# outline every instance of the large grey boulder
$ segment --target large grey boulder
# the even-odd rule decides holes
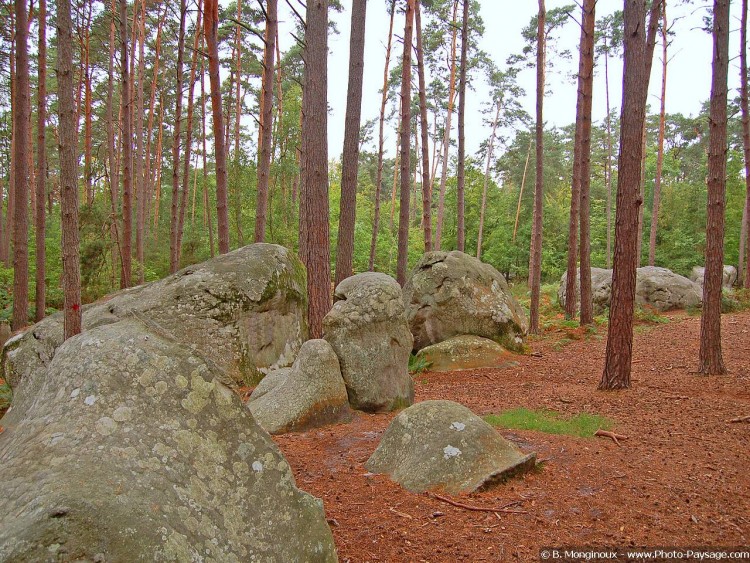
[[[418,403],[400,413],[386,430],[379,445],[365,465],[370,472],[387,474],[395,481],[411,492],[423,492],[429,490],[444,490],[450,493],[470,492],[489,487],[504,480],[512,475],[526,471],[535,466],[536,453],[525,455],[513,444],[502,437],[488,424],[462,405],[451,401],[438,400]]]
[[[2,420],[5,430],[0,436],[0,466],[3,472],[3,493],[0,497],[0,561],[336,561],[334,546],[321,501],[297,489],[289,466],[267,433],[258,426],[236,395],[221,383],[216,367],[186,346],[132,318],[87,331],[62,343],[44,371],[20,382],[12,408]]]
[[[736,267],[729,265],[723,265],[723,272],[722,287],[725,289],[732,289],[737,280],[738,275]],[[699,285],[702,291],[705,273],[705,267],[694,266],[689,279]]]
[[[373,412],[389,411],[412,404],[414,397],[413,382],[408,372],[408,362],[413,340],[408,327],[401,288],[393,278],[384,274],[367,272],[353,276],[342,281],[335,290],[333,307],[323,320],[323,336],[331,345],[339,359],[342,375],[347,389],[350,405],[355,409]]]
[[[639,305],[646,305],[662,312],[674,309],[683,309],[700,305],[702,298],[700,288],[697,284],[682,276],[666,268],[646,266],[637,269],[635,302]],[[610,306],[611,296],[612,270],[597,268],[592,268],[592,290],[595,314],[600,314]],[[558,298],[561,306],[565,307],[567,272],[563,274],[558,292]],[[576,288],[577,292],[576,299],[580,299],[580,280],[577,280]]]
[[[263,372],[279,367],[291,365],[303,342],[307,339],[306,312],[306,277],[304,267],[294,253],[278,245],[254,244],[182,270],[164,279],[116,293],[84,308],[83,315],[84,330],[134,317],[194,348],[224,371],[227,383],[251,383],[260,380]],[[61,314],[56,314],[38,323],[8,342],[3,353],[6,380],[13,386],[22,378],[47,365],[62,340],[63,330]]]
[[[309,428],[337,422],[347,419],[350,415],[346,387],[342,378],[338,358],[328,342],[321,339],[314,339],[304,343],[292,367],[269,373],[254,391],[247,405],[256,421],[267,431],[274,434],[305,430]]]
[[[408,312],[409,325],[414,338],[414,349],[418,350],[457,335],[475,335],[493,340],[507,349],[520,350],[523,344],[522,339],[528,328],[525,312],[510,292],[504,277],[492,266],[459,251],[446,252],[435,251],[426,253],[412,271],[404,287],[404,299]]]
[[[591,282],[594,312],[596,314],[600,314],[610,305],[611,297],[612,269],[595,268],[591,267]],[[566,295],[567,271],[562,274],[560,286],[558,290],[558,301],[563,308],[565,307]],[[580,278],[577,272],[576,279],[576,310],[579,306],[580,294]]]
[[[426,362],[430,371],[440,372],[482,368],[496,368],[500,369],[514,366],[518,364],[516,355],[508,351],[492,340],[471,335],[463,335],[450,338],[439,343],[422,348],[417,354],[417,358],[422,359]]]

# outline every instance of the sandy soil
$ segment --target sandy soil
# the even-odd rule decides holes
[[[605,348],[605,330],[581,340],[581,331],[553,330],[530,343],[535,355],[521,356],[519,366],[502,370],[473,370],[449,374],[423,373],[415,376],[417,401],[440,398],[458,401],[481,415],[516,407],[547,408],[571,415],[583,412],[599,413],[615,421],[614,431],[630,438],[619,445],[606,438],[577,438],[526,431],[500,429],[501,434],[544,461],[536,471],[488,491],[451,498],[469,506],[491,508],[515,502],[505,513],[480,512],[453,506],[431,496],[408,493],[383,475],[369,475],[364,465],[393,416],[358,414],[354,422],[275,438],[294,470],[299,487],[323,499],[341,562],[472,561],[536,561],[543,546],[619,547],[636,546],[750,546],[750,423],[728,423],[729,418],[750,415],[750,312],[723,317],[723,349],[728,376],[704,377],[696,375],[700,318],[673,315],[669,324],[636,327],[632,389],[618,392],[597,392]]]

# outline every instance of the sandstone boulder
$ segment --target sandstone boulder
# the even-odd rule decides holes
[[[419,350],[457,335],[474,335],[490,339],[509,350],[520,350],[528,327],[526,316],[522,308],[510,292],[504,277],[492,266],[459,251],[446,252],[437,251],[426,253],[413,270],[404,288],[404,299],[408,312],[409,325],[414,338],[414,349]]]
[[[413,339],[408,327],[401,288],[393,278],[384,274],[367,272],[353,276],[342,281],[335,290],[333,307],[323,320],[323,336],[330,344],[338,357],[350,404],[355,409],[373,412],[387,411],[412,404],[414,396],[413,382],[408,372],[408,361],[412,346]]]
[[[463,335],[450,338],[439,343],[425,347],[417,353],[417,358],[423,358],[429,365],[429,370],[438,372],[482,368],[503,368],[517,365],[516,356],[492,340],[470,335]]]
[[[220,383],[217,368],[192,349],[132,318],[83,332],[60,345],[44,371],[22,381],[16,391],[13,407],[2,420],[5,430],[0,436],[0,465],[3,469],[3,493],[0,497],[0,561],[336,561],[334,543],[319,500],[297,489],[289,466],[269,436],[255,422],[233,392]]]
[[[635,302],[639,305],[646,305],[663,312],[674,309],[682,309],[700,305],[702,297],[699,286],[685,277],[675,273],[666,268],[656,267],[642,267],[637,269]],[[612,270],[597,268],[592,268],[592,290],[595,314],[599,314],[609,307],[611,298]],[[564,307],[566,296],[566,273],[562,275],[558,296],[560,304]],[[577,279],[577,299],[580,299],[580,284]]]
[[[729,265],[724,265],[723,272],[722,287],[725,289],[732,289],[737,280],[738,275],[736,267]],[[689,279],[699,285],[702,290],[705,272],[705,267],[695,266],[692,271]]]
[[[488,424],[465,407],[455,402],[441,400],[420,402],[400,413],[387,428],[379,445],[365,465],[370,472],[387,474],[395,481],[411,492],[423,492],[429,490],[444,490],[451,494],[470,492],[489,487],[515,474],[534,468],[536,454],[525,455],[513,444],[503,438]]]
[[[251,383],[259,380],[266,371],[291,364],[307,336],[305,317],[307,304],[305,270],[299,259],[290,251],[278,245],[254,244],[182,270],[162,280],[118,292],[84,308],[83,317],[84,330],[116,322],[123,318],[134,317],[194,348],[224,371],[227,383]],[[54,314],[8,341],[3,353],[6,380],[13,386],[22,378],[47,365],[62,340],[62,314]]]
[[[337,356],[327,341],[317,338],[304,343],[296,360],[291,368],[269,373],[262,381],[271,380],[267,383],[259,385],[252,394],[247,405],[256,421],[269,433],[276,434],[304,430],[309,428],[337,422],[348,418],[350,413],[346,388],[341,373]]]

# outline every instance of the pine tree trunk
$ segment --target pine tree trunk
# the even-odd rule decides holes
[[[403,287],[406,282],[408,263],[409,204],[411,176],[410,155],[411,115],[411,62],[414,10],[415,0],[407,0],[404,33],[404,49],[402,61],[401,108],[401,147],[400,190],[400,205],[398,238],[397,281]]]
[[[618,172],[614,264],[608,334],[604,370],[598,389],[612,390],[630,388],[636,272],[638,261],[637,251],[638,231],[638,210],[642,202],[640,198],[641,170],[643,145],[642,140],[651,63],[661,0],[655,0],[652,5],[647,32],[645,28],[645,2],[630,2],[625,4],[624,16],[625,28],[624,42],[623,99],[621,114],[620,149],[618,163]]]
[[[59,129],[60,173],[61,193],[63,282],[64,302],[64,338],[66,339],[81,332],[81,299],[80,258],[78,224],[78,181],[77,164],[78,158],[77,135],[77,124],[74,107],[72,26],[69,0],[62,0],[57,3],[58,64],[57,62]]]
[[[656,237],[657,233],[660,202],[660,196],[662,177],[664,154],[664,145],[666,114],[665,114],[668,53],[667,32],[666,1],[662,2],[662,24],[661,28],[662,48],[662,73],[661,92],[660,113],[657,152],[656,174],[654,184],[653,202],[650,231],[649,244],[649,253],[648,266],[654,266],[655,262]]]
[[[377,244],[377,239],[379,228],[381,204],[382,179],[383,175],[385,110],[386,109],[389,71],[389,65],[391,53],[396,1],[392,0],[390,12],[390,21],[383,76],[383,85],[381,99],[379,126],[378,163],[375,191],[373,226],[370,249],[369,264],[368,270],[373,271]]]
[[[517,233],[520,216],[522,200],[527,174],[533,140],[534,139],[530,139],[529,146],[527,150],[527,155],[524,167],[522,178],[521,187],[520,185],[518,200],[513,232],[512,237],[512,241],[514,244],[516,239]]]
[[[440,184],[435,239],[435,249],[440,251],[441,245],[444,216],[445,196],[447,177],[450,146],[451,121],[456,93],[455,82],[456,72],[457,24],[456,26],[457,18],[458,0],[454,0],[452,24],[451,62],[447,111],[444,136],[443,140],[442,163],[442,167]]]
[[[123,177],[122,208],[123,221],[122,244],[122,260],[120,284],[122,288],[130,287],[132,264],[131,254],[132,234],[132,142],[130,87],[130,69],[128,59],[127,6],[127,0],[120,0],[120,31],[121,53],[121,89],[122,111],[122,173]]]
[[[432,203],[429,148],[429,127],[427,111],[425,70],[424,65],[424,56],[422,39],[421,2],[416,2],[415,7],[416,49],[418,72],[420,116],[421,128],[422,184],[422,223],[424,238],[425,252],[432,251],[432,230],[431,207]]]
[[[146,192],[144,174],[144,128],[143,124],[144,106],[145,51],[145,32],[146,4],[144,0],[141,4],[141,16],[139,22],[138,49],[138,71],[136,94],[135,127],[136,154],[134,161],[136,216],[136,258],[138,283],[142,284],[145,280],[145,263],[144,244],[145,222],[145,196]]]
[[[205,71],[204,60],[202,57],[201,62],[201,75],[200,79],[201,85],[201,138],[202,144],[203,190],[204,212],[204,224],[207,229],[209,240],[210,257],[214,258],[215,254],[214,233],[212,224],[211,209],[209,204],[208,187],[207,146],[205,88]],[[202,41],[205,49],[205,33],[202,33]]]
[[[741,241],[739,252],[738,282],[741,287],[750,288],[750,247],[747,243],[748,224],[750,215],[750,112],[748,98],[748,88],[747,37],[748,0],[742,0],[741,10],[740,47],[740,74],[743,147],[745,174],[746,196],[742,219],[741,233],[745,234]]]
[[[119,172],[117,164],[117,145],[115,135],[114,106],[114,83],[116,43],[116,29],[117,13],[116,0],[111,0],[110,7],[110,13],[111,19],[110,24],[108,70],[106,101],[106,115],[108,178],[111,214],[110,223],[110,232],[112,248],[111,257],[113,279],[116,274],[118,257],[120,253],[115,250],[121,248],[117,223],[119,200]]]
[[[594,46],[595,12],[596,0],[583,0],[583,39],[581,48],[583,64],[581,68],[582,78],[582,106],[580,154],[580,283],[581,290],[580,319],[580,325],[588,325],[593,323],[593,303],[591,282],[590,215],[590,188],[592,106],[594,70]]]
[[[273,129],[273,117],[274,57],[277,47],[276,38],[278,31],[277,0],[266,0],[266,24],[264,49],[262,89],[260,119],[261,139],[259,150],[258,176],[255,228],[254,238],[255,242],[264,242],[267,219],[271,161],[272,157]]]
[[[529,285],[531,292],[529,333],[534,334],[540,334],[539,314],[541,276],[543,225],[543,159],[544,155],[543,140],[544,127],[543,120],[543,109],[546,57],[545,32],[545,22],[546,12],[544,0],[539,0],[538,26],[537,33],[537,48],[536,121],[536,175],[534,197],[532,233],[530,252],[529,279]]]
[[[94,192],[92,162],[93,158],[92,153],[92,134],[93,122],[92,111],[93,101],[92,82],[90,58],[90,36],[93,2],[88,2],[88,24],[85,30],[85,42],[84,81],[84,176],[86,199],[86,204],[92,207],[94,200]]]
[[[468,56],[468,40],[469,0],[463,0],[463,10],[461,60],[459,83],[458,133],[458,143],[457,200],[457,250],[464,252],[465,248],[465,162],[466,158],[465,139],[465,123],[466,91]]]
[[[15,198],[13,212],[14,216],[13,227],[13,266],[14,270],[12,330],[17,331],[28,323],[28,283],[29,267],[28,244],[28,192],[29,166],[26,152],[30,136],[30,130],[28,118],[30,107],[30,85],[28,51],[28,18],[25,0],[15,0],[15,22],[16,26],[15,41],[16,56],[15,79],[15,106],[13,110],[14,130],[14,150],[13,157]]]
[[[578,273],[578,229],[580,217],[580,201],[581,161],[580,157],[582,132],[582,111],[583,101],[582,97],[583,63],[583,50],[582,46],[585,39],[585,28],[581,25],[581,35],[579,53],[579,64],[576,121],[573,158],[570,212],[568,238],[568,247],[566,279],[565,319],[575,319],[578,302],[576,285]]]
[[[180,144],[182,117],[183,93],[183,65],[187,4],[186,0],[180,0],[180,22],[177,49],[177,56],[175,102],[175,111],[172,147],[172,175],[171,182],[172,188],[170,222],[170,273],[175,273],[179,268],[178,214],[179,206],[179,196],[180,184],[179,180],[180,158]]]
[[[359,143],[363,82],[366,14],[366,0],[353,0],[352,6],[349,72],[342,166],[340,213],[336,256],[335,285],[353,274],[353,263],[356,211],[356,202],[359,154]]]
[[[611,234],[612,228],[612,223],[611,219],[612,213],[612,184],[611,180],[612,176],[612,139],[611,112],[609,90],[608,57],[608,51],[606,45],[606,36],[605,39],[605,86],[606,106],[607,116],[606,121],[607,143],[607,159],[605,169],[605,181],[607,194],[606,207],[607,228],[606,245],[606,268],[611,269],[612,251],[611,246],[612,238]]]
[[[487,193],[488,191],[491,163],[493,155],[494,145],[501,109],[501,101],[499,98],[496,102],[497,109],[495,117],[493,121],[492,130],[488,146],[484,178],[480,211],[480,215],[477,240],[477,248],[476,257],[481,260],[482,253],[483,235],[484,226],[486,211]]]
[[[705,375],[720,375],[726,373],[722,357],[721,340],[721,307],[723,271],[726,175],[727,155],[727,94],[729,23],[729,0],[714,0],[713,19],[713,38],[714,42],[709,124],[709,149],[708,153],[706,250],[699,360],[699,372]]]
[[[37,93],[37,149],[36,206],[35,226],[36,246],[36,285],[35,302],[36,310],[35,321],[44,319],[46,306],[46,245],[45,241],[46,227],[46,216],[45,212],[47,159],[46,154],[46,67],[47,63],[46,50],[46,0],[39,0],[39,7],[38,78]]]
[[[205,0],[204,29],[207,45],[209,64],[209,75],[215,146],[216,172],[217,218],[218,225],[219,253],[224,254],[229,251],[229,231],[227,193],[226,147],[224,141],[224,126],[221,103],[221,96],[218,51],[218,0]]]
[[[16,43],[17,36],[15,20],[16,18],[14,9],[10,9],[10,22],[11,36],[10,41],[11,45],[9,57],[10,68],[9,69],[9,82],[12,115],[11,116],[11,163],[9,177],[9,183],[7,204],[6,211],[6,236],[2,242],[2,247],[3,261],[7,267],[11,267],[12,257],[10,252],[11,246],[11,242],[14,236],[14,216],[16,185],[15,177],[16,175],[14,161],[16,150],[16,134],[15,130],[16,124],[16,120],[13,116],[17,106],[16,96],[17,82]]]
[[[322,320],[331,308],[331,288],[329,234],[328,163],[327,132],[327,102],[328,0],[308,0],[304,52],[303,58],[305,63],[302,108],[304,118],[302,122],[300,194],[300,250],[301,258],[307,269],[308,307],[308,324],[311,338],[320,338],[322,334]]]

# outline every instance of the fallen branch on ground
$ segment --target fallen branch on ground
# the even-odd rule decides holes
[[[513,501],[499,507],[489,507],[489,508],[470,505],[458,502],[446,497],[433,493],[428,492],[427,496],[431,497],[456,507],[472,511],[482,512],[497,513],[524,514],[528,512],[524,511],[514,510],[508,510],[509,507],[523,503],[525,501],[521,500]]]
[[[414,519],[411,515],[401,512],[392,507],[389,507],[389,511],[393,512],[395,514],[404,518],[410,519]]]
[[[594,436],[605,437],[612,439],[618,446],[620,445],[619,440],[624,440],[628,439],[628,436],[623,435],[612,432],[599,429],[594,434]]]
[[[742,416],[727,420],[728,423],[733,423],[750,422],[750,416]]]

